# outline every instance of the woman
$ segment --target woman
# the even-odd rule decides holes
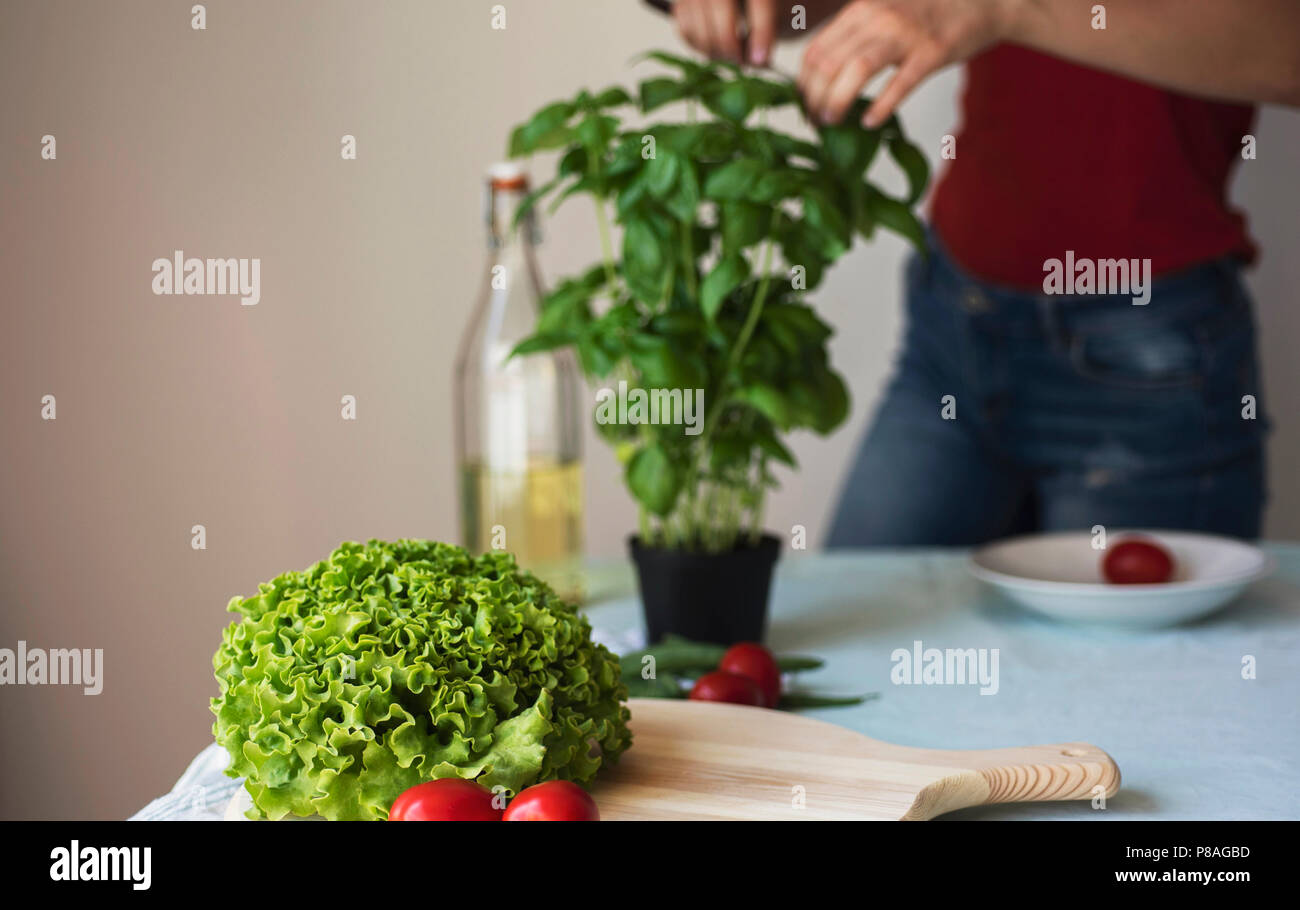
[[[907,325],[897,370],[853,465],[830,534],[830,545],[969,545],[1014,533],[1095,526],[1197,529],[1249,538],[1258,536],[1265,497],[1264,420],[1251,305],[1239,273],[1256,255],[1243,218],[1226,204],[1226,185],[1233,162],[1253,155],[1253,102],[1300,103],[1300,4],[1285,0],[1113,0],[1105,4],[1081,0],[814,0],[804,3],[809,27],[822,26],[805,51],[798,82],[809,109],[828,122],[839,121],[867,82],[890,66],[894,71],[864,117],[868,127],[883,121],[920,82],[946,65],[968,62],[962,126],[931,200],[931,251],[907,267]],[[686,41],[708,55],[763,65],[778,31],[799,34],[789,5],[750,0],[743,7],[748,40],[737,37],[743,11],[734,0],[677,0],[673,14]]]

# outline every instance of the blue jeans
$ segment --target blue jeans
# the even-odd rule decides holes
[[[1149,304],[1135,307],[1130,296],[1047,296],[992,287],[963,272],[932,237],[929,259],[913,257],[906,274],[906,329],[896,372],[853,463],[829,535],[828,546],[972,545],[1013,534],[1052,530],[1137,527],[1198,530],[1246,538],[1258,537],[1266,494],[1263,443],[1267,429],[1259,378],[1253,310],[1234,259],[1216,261],[1154,280]]]

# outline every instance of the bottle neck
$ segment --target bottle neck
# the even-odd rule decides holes
[[[530,211],[515,223],[515,217],[519,206],[527,195],[527,188],[501,188],[488,184],[485,200],[485,218],[489,248],[500,250],[519,245],[531,247],[539,241],[535,213]]]

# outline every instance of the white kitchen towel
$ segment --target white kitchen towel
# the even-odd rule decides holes
[[[222,747],[214,743],[203,750],[190,764],[170,792],[154,800],[128,820],[135,821],[168,821],[173,820],[222,821],[233,794],[242,787],[243,779],[227,777],[224,772],[229,762],[229,753]]]

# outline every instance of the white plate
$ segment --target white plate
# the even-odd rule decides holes
[[[1248,584],[1269,574],[1275,565],[1272,557],[1255,546],[1230,538],[1178,531],[1108,530],[1106,538],[1109,547],[1130,534],[1154,539],[1168,549],[1176,562],[1172,581],[1160,584],[1116,585],[1104,582],[1100,568],[1104,550],[1093,549],[1093,535],[1086,531],[1043,534],[1000,541],[980,547],[970,556],[969,571],[1024,607],[1055,618],[1069,621],[1138,627],[1161,627],[1201,617],[1231,602]]]

